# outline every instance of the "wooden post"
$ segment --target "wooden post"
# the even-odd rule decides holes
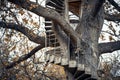
[[[64,4],[65,8],[64,15],[66,20],[69,22],[69,9],[68,0],[65,0]]]

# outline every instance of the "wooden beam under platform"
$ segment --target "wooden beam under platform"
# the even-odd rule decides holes
[[[80,10],[81,0],[70,0],[68,1],[69,3],[69,10],[76,15],[79,15],[80,11],[79,13]]]

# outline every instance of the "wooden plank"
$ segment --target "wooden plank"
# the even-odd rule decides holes
[[[58,39],[54,38],[53,38],[48,39],[51,40],[49,41],[53,43],[58,42]]]
[[[47,2],[49,3],[45,4],[56,8],[62,10],[60,9],[64,9],[64,8],[52,2]]]
[[[70,63],[69,62],[68,58],[63,57],[61,60],[61,64],[62,66],[66,66]]]
[[[50,34],[50,35],[47,36],[49,37],[57,36],[54,34]]]
[[[54,34],[53,30],[52,32],[46,32],[47,36],[48,35]]]
[[[73,68],[77,67],[77,61],[75,60],[70,60],[69,63],[69,68]]]
[[[48,51],[46,51],[46,54],[53,54],[51,55],[55,54],[53,55],[60,54],[61,54],[61,48],[60,47],[56,47]]]
[[[55,43],[51,44],[53,47],[57,47],[61,45],[58,43],[53,44]]]
[[[55,60],[54,63],[56,64],[60,64],[61,62],[62,57],[60,56],[55,56]]]
[[[46,61],[49,61],[50,57],[50,54],[47,54],[46,57]]]
[[[78,16],[79,16],[80,11],[78,10],[80,10],[80,6],[81,2],[80,1],[78,2],[69,2],[69,10],[74,14]]]
[[[66,0],[64,1],[65,7],[64,14],[65,18],[69,24],[69,9],[68,0]]]
[[[46,33],[49,33],[50,31],[50,33],[54,31],[52,30],[47,30]]]
[[[55,58],[55,56],[54,55],[50,55],[50,58],[49,62],[53,63]]]
[[[92,72],[90,67],[89,66],[85,66],[85,74],[90,74],[91,76],[91,72]]]
[[[55,39],[56,38],[55,34],[51,34],[53,35],[48,35],[47,38],[51,39]]]
[[[63,6],[63,1],[59,0],[50,0],[60,6]]]
[[[50,26],[45,26],[45,28],[52,28],[51,24]]]
[[[51,21],[51,19],[45,18],[45,21]]]
[[[53,24],[51,23],[45,23],[45,26],[51,26]]]
[[[45,23],[52,23],[52,21],[48,19],[45,19]]]
[[[85,68],[84,64],[82,64],[78,63],[77,70],[80,71],[84,71],[85,69]]]
[[[51,30],[53,28],[49,26],[50,27],[45,27],[46,30]]]
[[[70,18],[70,23],[79,23],[79,20],[71,19]]]

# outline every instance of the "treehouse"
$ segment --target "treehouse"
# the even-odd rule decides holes
[[[47,18],[45,18],[45,22],[46,36],[47,37],[46,44],[44,45],[49,46],[51,46],[55,48],[51,50],[46,52],[46,61],[52,63],[57,64],[62,66],[66,69],[70,71],[74,76],[76,80],[96,80],[96,73],[95,73],[93,64],[89,64],[89,60],[86,60],[84,57],[86,56],[83,54],[78,54],[80,55],[75,54],[75,52],[73,48],[71,51],[71,44],[72,46],[70,39],[66,37],[66,35],[63,30],[62,32],[59,26],[56,22],[54,22]],[[78,17],[76,16],[80,15],[80,8],[81,0],[64,0],[66,1],[62,0],[46,0],[46,7],[56,10],[61,16],[64,16],[67,21],[71,24],[77,24],[79,22],[77,18],[72,19],[70,16],[71,16],[70,13],[72,13],[72,15]],[[64,35],[64,40],[59,36],[57,35]]]

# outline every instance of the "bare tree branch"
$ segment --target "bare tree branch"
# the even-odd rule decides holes
[[[0,22],[0,27],[4,28],[11,29],[21,32],[23,34],[28,37],[28,39],[36,43],[40,44],[44,44],[45,42],[45,37],[38,36],[38,35],[33,32],[33,31],[28,29],[28,28],[21,25],[20,25],[13,23],[8,23],[1,21]]]
[[[112,33],[108,31],[100,31],[106,33],[119,38],[120,34],[117,35],[116,33]]]
[[[103,13],[105,14],[105,19],[109,21],[119,21],[120,23],[120,14],[112,14],[112,15],[107,13]]]
[[[120,13],[120,6],[113,0],[107,0],[117,9]]]
[[[9,69],[12,68],[23,61],[27,60],[29,58],[33,55],[38,51],[43,48],[44,48],[45,45],[40,45],[36,47],[32,50],[32,51],[27,54],[24,55],[20,57],[19,58],[18,60],[11,63],[5,67],[5,69]]]
[[[115,41],[117,42],[110,42],[104,43],[100,43],[98,47],[100,55],[101,54],[106,53],[110,53],[117,50],[120,50],[120,41]]]
[[[78,38],[77,33],[72,29],[68,23],[63,17],[63,15],[62,17],[59,13],[52,9],[46,8],[43,7],[33,2],[26,0],[8,0],[8,1],[20,6],[21,7],[34,13],[40,16],[51,19],[52,20],[57,22],[60,26],[63,31],[68,35],[70,35],[71,40],[75,43],[77,43],[79,39]]]

